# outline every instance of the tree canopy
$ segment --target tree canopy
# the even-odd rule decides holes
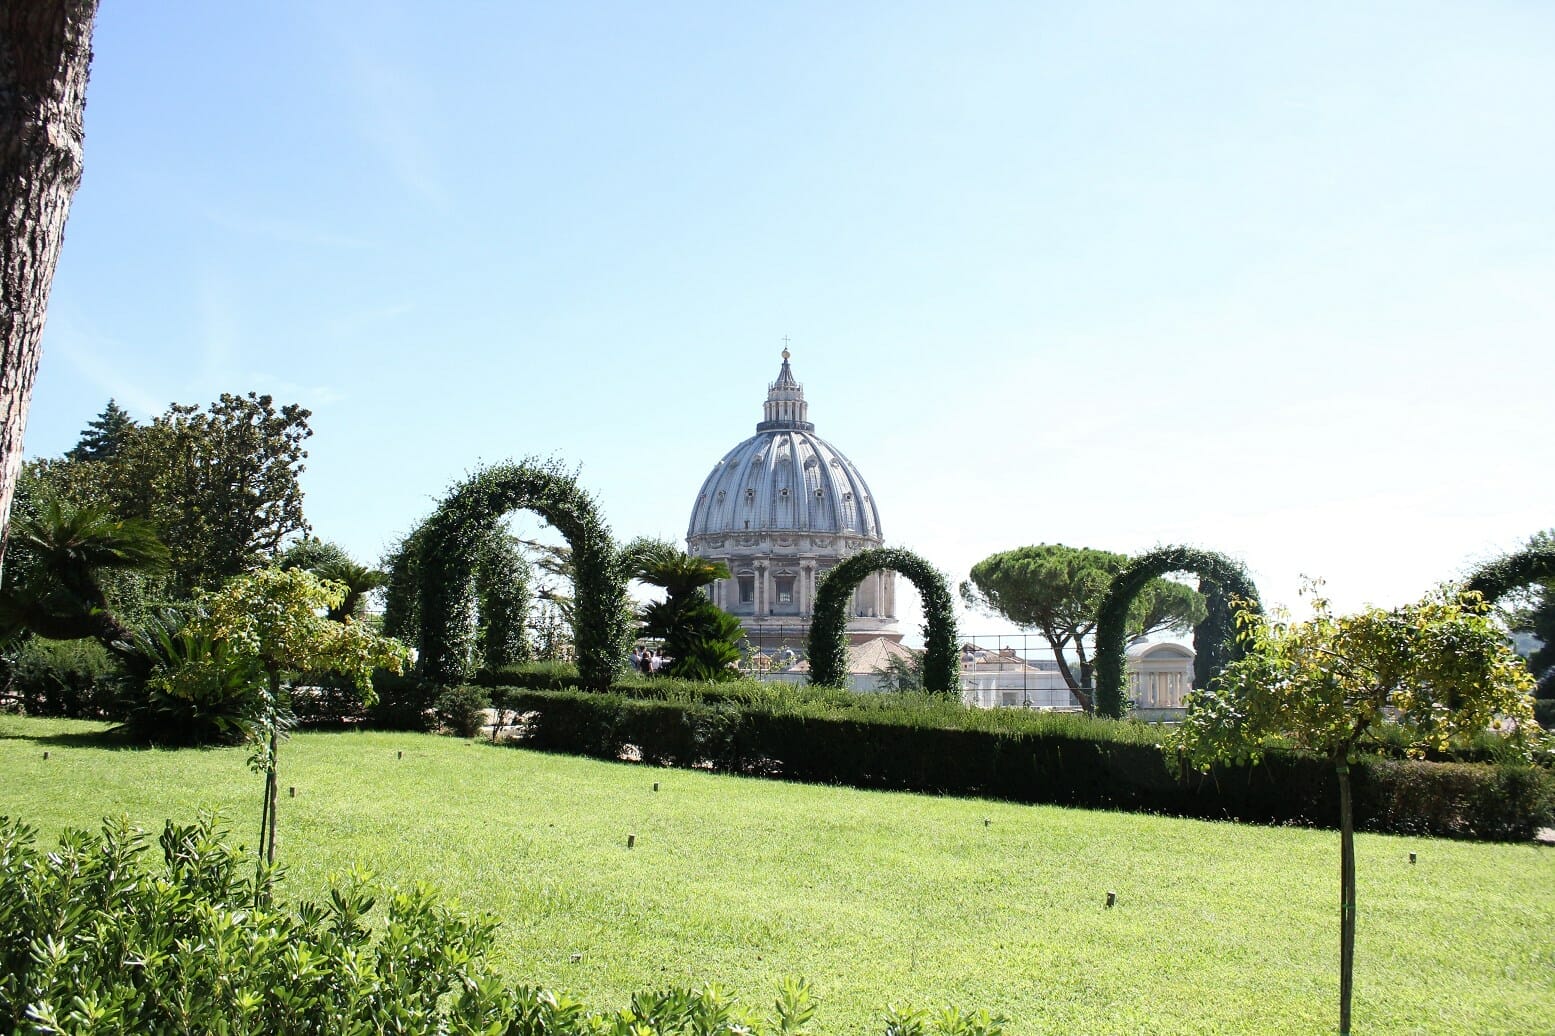
[[[271,396],[252,394],[224,394],[207,409],[177,403],[147,425],[126,424],[113,415],[122,413],[113,403],[83,431],[80,443],[65,457],[36,463],[28,470],[50,491],[79,505],[97,507],[119,519],[148,521],[169,548],[169,571],[182,590],[215,589],[228,577],[273,560],[294,536],[308,533],[300,481],[311,412],[295,404],[277,406]]]
[[[1090,548],[1043,544],[997,553],[977,563],[959,591],[969,605],[1001,615],[1018,626],[1038,631],[1046,639],[1068,688],[1089,712],[1094,709],[1091,675],[1092,664],[1088,644],[1096,628],[1101,601],[1113,577],[1129,563],[1126,555]],[[1204,599],[1190,587],[1158,577],[1146,583],[1129,610],[1128,633],[1135,636],[1168,630],[1185,631],[1205,616]],[[1070,661],[1071,651],[1078,662],[1078,675]]]

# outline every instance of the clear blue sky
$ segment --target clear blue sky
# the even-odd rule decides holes
[[[1293,603],[1301,573],[1323,576],[1339,605],[1399,603],[1555,522],[1549,451],[1555,336],[1555,8],[1543,3],[817,4],[210,3],[104,1],[88,98],[86,165],[56,279],[28,438],[30,456],[62,453],[111,395],[144,420],[170,405],[255,389],[314,410],[305,506],[317,532],[370,559],[421,520],[451,483],[479,464],[539,453],[579,465],[618,535],[682,536],[699,483],[724,450],[751,433],[786,334],[819,431],[850,456],[872,484],[889,542],[917,549],[958,580],[980,556],[1025,543],[1061,541],[1129,552],[1185,540],[1242,558],[1271,599]]]

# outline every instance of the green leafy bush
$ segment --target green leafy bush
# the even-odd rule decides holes
[[[479,735],[485,723],[485,710],[491,706],[490,696],[482,689],[470,686],[464,686],[448,689],[440,694],[434,704],[434,712],[440,726],[461,737],[474,737]]]
[[[271,871],[256,877],[207,816],[190,826],[168,823],[160,839],[162,867],[146,865],[146,835],[121,821],[105,823],[101,833],[67,832],[52,853],[35,849],[32,829],[0,817],[0,1030],[19,1033],[112,1032],[287,1034],[308,1033],[490,1034],[494,1036],[801,1036],[816,1014],[816,1004],[805,982],[785,980],[769,1013],[752,1012],[716,986],[636,994],[623,1010],[596,1014],[563,994],[503,984],[488,962],[498,921],[488,916],[468,919],[449,909],[424,885],[407,892],[384,892],[361,872],[334,882],[327,902],[277,906],[271,896]],[[999,1036],[1003,1019],[951,1010],[930,1014],[892,1009],[883,1018],[883,1031],[894,1036]]]
[[[141,685],[128,689],[122,706],[125,731],[135,740],[147,744],[182,745],[237,743],[252,727],[261,707],[263,678],[256,662],[232,650],[229,643],[187,624],[178,627],[174,618],[154,620],[135,639],[136,650],[151,668]]]
[[[366,709],[367,724],[380,729],[418,731],[428,731],[434,722],[433,707],[438,691],[437,687],[414,674],[396,674],[381,669],[374,672],[372,681],[377,700]]]
[[[32,715],[92,719],[112,717],[120,689],[121,669],[106,649],[94,640],[54,640],[38,637],[26,637],[14,647],[7,660],[8,678],[1,698],[6,706]]]

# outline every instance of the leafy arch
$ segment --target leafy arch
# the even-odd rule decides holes
[[[1509,592],[1535,584],[1555,580],[1555,542],[1541,539],[1522,550],[1506,555],[1481,567],[1468,580],[1465,589],[1482,595],[1488,603],[1493,603]]]
[[[479,471],[455,488],[415,535],[417,605],[415,609],[422,676],[440,685],[455,685],[469,677],[474,643],[475,568],[481,559],[483,540],[494,521],[515,510],[531,510],[559,531],[570,545],[575,565],[575,640],[580,682],[593,689],[606,689],[624,663],[629,632],[626,585],[612,536],[593,500],[557,462],[528,460],[501,464]]]
[[[910,579],[922,597],[925,615],[924,688],[932,693],[959,694],[959,654],[952,596],[943,575],[918,554],[901,548],[871,548],[850,556],[827,572],[817,588],[808,648],[811,683],[842,687],[847,673],[846,614],[849,598],[863,579],[879,570],[892,570]]]
[[[1190,572],[1199,576],[1199,590],[1206,597],[1207,617],[1195,628],[1196,682],[1202,687],[1225,663],[1240,655],[1232,626],[1230,601],[1236,597],[1251,602],[1255,610],[1261,611],[1254,583],[1239,563],[1217,552],[1177,545],[1157,548],[1132,559],[1111,581],[1099,607],[1096,650],[1097,714],[1117,718],[1123,715],[1127,615],[1135,597],[1149,580],[1174,572]]]

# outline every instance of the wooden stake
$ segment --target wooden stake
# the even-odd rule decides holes
[[[1408,860],[1411,865],[1415,864],[1417,860],[1417,856],[1416,852],[1410,852],[1408,855]]]
[[[660,782],[654,782],[652,788],[654,792],[658,792],[660,789]]]
[[[295,799],[296,795],[296,786],[289,786],[289,796]]]
[[[1115,905],[1117,897],[1115,891],[1108,891],[1106,895],[1106,901],[1105,905],[1107,908],[1111,908]]]
[[[635,834],[629,834],[627,840],[627,848],[633,848],[635,844]]]
[[[48,760],[50,755],[49,751],[44,751],[42,757],[44,760]]]

